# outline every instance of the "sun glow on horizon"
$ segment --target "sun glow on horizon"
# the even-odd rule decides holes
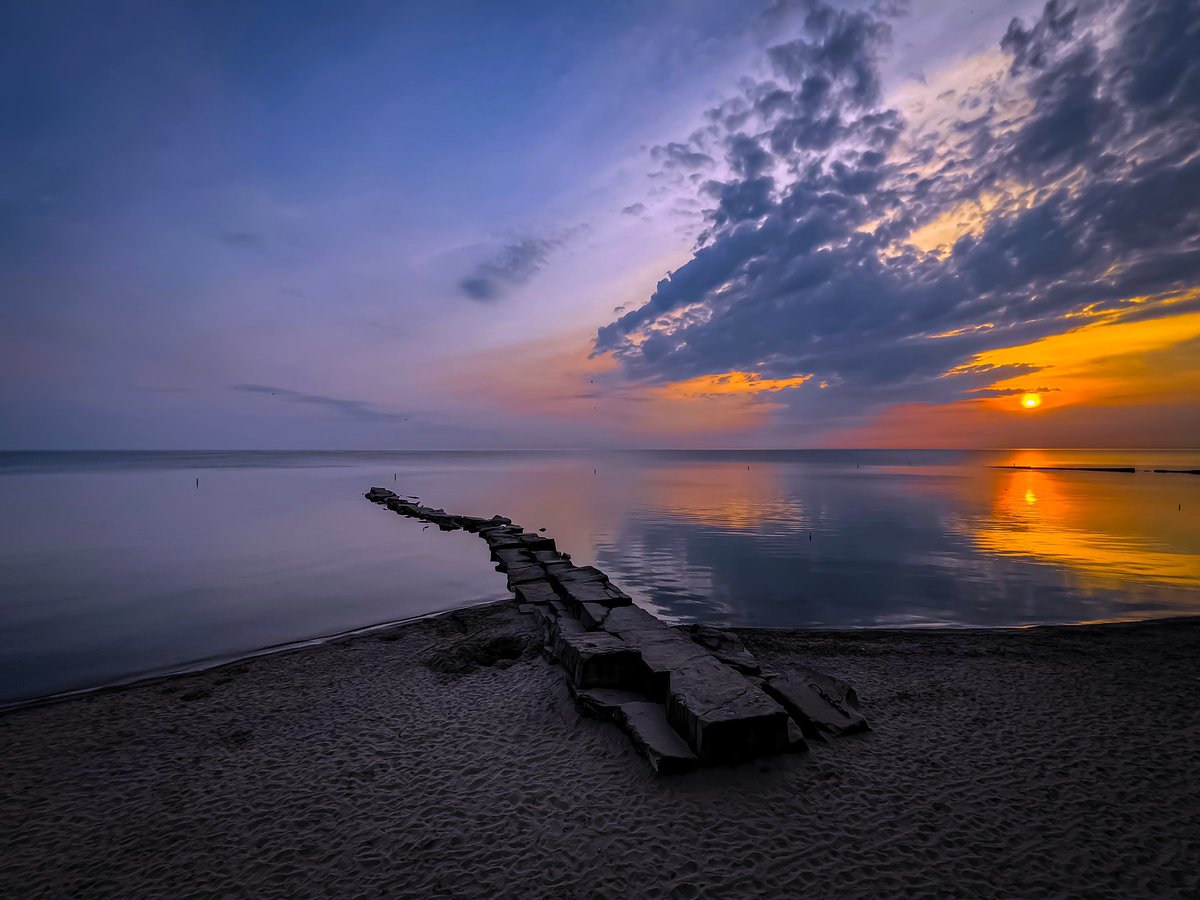
[[[1042,402],[1041,394],[1033,393],[1027,393],[1022,396],[1020,402],[1022,407],[1026,409],[1034,409],[1040,406]]]

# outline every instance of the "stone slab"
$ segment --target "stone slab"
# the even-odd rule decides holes
[[[611,608],[602,625],[603,629],[638,649],[642,656],[646,671],[647,680],[641,689],[658,702],[665,702],[669,699],[672,673],[695,659],[711,658],[707,652],[684,635],[664,623],[643,609],[634,605],[623,605]]]
[[[522,532],[519,537],[520,544],[525,548],[532,551],[555,551],[556,547],[554,539],[548,535],[540,534],[533,532]]]
[[[553,637],[554,652],[567,672],[572,683],[579,688],[608,687],[627,689],[635,688],[643,679],[643,669],[640,655],[621,641],[602,631],[584,631],[578,620],[559,618],[557,630]]]
[[[745,674],[758,675],[761,670],[757,660],[744,645],[739,637],[732,632],[706,625],[689,625],[683,629],[692,639],[710,652],[718,659]]]
[[[517,534],[504,530],[498,529],[487,533],[485,539],[492,550],[497,551],[503,549],[520,549],[522,545],[518,538]]]
[[[557,579],[564,584],[571,583],[594,582],[608,583],[609,579],[606,574],[592,566],[584,566],[580,567],[571,565],[556,574]]]
[[[545,574],[541,567],[532,564],[523,566],[515,566],[507,569],[508,586],[511,591],[519,584],[544,580]]]
[[[529,581],[516,585],[514,590],[519,600],[524,603],[548,604],[553,600],[557,599],[557,595],[547,581]]]
[[[497,561],[499,570],[504,571],[509,568],[531,566],[535,564],[535,560],[529,552],[521,548],[506,548],[492,551],[492,558]]]
[[[579,604],[579,619],[584,626],[589,630],[595,630],[601,628],[610,611],[611,608],[600,604],[586,603]]]
[[[670,627],[639,607],[625,606],[611,610],[603,625],[604,630],[638,648],[648,673],[647,691],[651,697],[665,700],[669,720],[701,758],[706,760],[739,759],[782,750],[788,745],[788,713],[741,674],[718,660],[688,636]]]
[[[788,746],[788,712],[737,672],[707,654],[707,658],[695,660],[670,674],[670,695],[666,705],[668,719],[697,755],[704,761],[734,761],[780,752]]]
[[[582,615],[582,604],[596,604],[610,608],[621,606],[628,606],[632,604],[631,598],[611,586],[595,582],[571,583],[563,584],[559,582],[556,587],[559,594],[576,615]],[[548,573],[553,584],[555,579],[552,573]]]
[[[789,671],[763,685],[763,689],[782,704],[801,727],[807,737],[840,736],[868,730],[870,726],[859,710],[857,694],[848,684],[832,676],[814,670],[803,669]]]
[[[615,721],[623,704],[631,702],[644,702],[648,700],[646,696],[637,692],[613,688],[601,688],[579,689],[572,686],[571,691],[576,703],[577,709],[582,713],[591,717],[606,721]]]
[[[658,775],[680,774],[695,768],[699,761],[697,756],[671,725],[662,706],[652,702],[626,702],[620,706],[618,720],[627,732],[635,745]]]

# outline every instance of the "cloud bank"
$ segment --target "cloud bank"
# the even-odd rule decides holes
[[[659,165],[700,167],[707,173],[697,195],[708,201],[705,229],[690,260],[661,281],[650,297],[598,331],[594,350],[612,355],[631,378],[660,384],[737,370],[772,379],[808,377],[786,400],[794,417],[829,422],[904,400],[946,403],[1039,365],[1011,363],[1001,369],[971,363],[989,349],[1017,346],[1094,320],[1172,315],[1198,306],[1185,292],[1200,281],[1200,8],[1194,0],[1048,3],[1036,22],[1015,21],[997,39],[1005,67],[902,108],[885,105],[879,70],[891,29],[877,10],[839,10],[816,0],[777,4],[772,15],[799,21],[800,36],[769,49],[772,78],[744,82],[738,93],[705,114],[705,125],[684,142],[654,148]]]

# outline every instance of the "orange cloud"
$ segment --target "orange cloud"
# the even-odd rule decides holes
[[[1029,365],[1039,368],[1035,375],[1022,374],[996,381],[989,389],[1017,392],[1047,389],[1041,396],[1043,410],[1077,404],[1116,405],[1150,401],[1159,404],[1173,400],[1195,400],[1200,389],[1200,363],[1191,352],[1178,353],[1180,346],[1200,338],[1200,313],[1186,313],[1153,319],[1124,321],[1119,318],[1108,318],[1024,345],[980,353],[965,366],[950,372],[951,377],[971,367]],[[986,400],[997,409],[1019,410],[1020,394]]]
[[[781,379],[768,379],[755,372],[730,371],[725,373],[701,376],[652,388],[640,427],[651,433],[693,434],[698,433],[728,433],[749,431],[765,425],[772,411],[781,406],[768,398],[783,390],[797,388],[810,379],[810,375]]]
[[[831,446],[1005,447],[1018,446],[1193,446],[1200,442],[1200,312],[1189,312],[1149,319],[1128,318],[1149,303],[1163,307],[1200,296],[1199,290],[1167,298],[1131,302],[1127,311],[1095,316],[1080,327],[1026,344],[983,352],[945,375],[948,379],[989,367],[1032,366],[1037,370],[999,379],[984,390],[1003,391],[1002,395],[942,404],[905,404],[891,408],[870,425],[832,435],[824,442]],[[1037,393],[1041,403],[1030,408],[1022,403],[1026,393]]]
[[[586,428],[619,435],[632,443],[681,436],[745,432],[763,426],[779,404],[768,399],[784,390],[799,387],[812,376],[772,379],[755,372],[732,371],[654,386],[633,383],[616,376],[617,363],[608,353],[589,358],[591,333],[576,333],[498,347],[461,359],[452,370],[438,374],[437,390],[454,395],[459,402],[492,411],[499,410],[530,417],[586,423]]]
[[[798,387],[810,379],[812,375],[806,375],[783,379],[768,379],[755,372],[730,371],[726,373],[701,376],[681,381],[673,382],[660,389],[663,395],[671,399],[683,399],[704,398],[722,395],[755,395],[763,393],[774,393],[785,389]]]

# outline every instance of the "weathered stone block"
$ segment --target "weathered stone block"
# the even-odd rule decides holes
[[[763,689],[782,704],[801,727],[807,737],[838,736],[868,730],[869,724],[859,711],[857,694],[851,686],[832,676],[812,670],[793,670],[764,684]]]
[[[602,626],[610,611],[609,607],[598,604],[587,602],[579,604],[579,619],[584,626],[589,630],[596,630]]]
[[[671,672],[693,659],[708,656],[704,649],[638,606],[627,604],[611,607],[602,625],[603,629],[638,649],[642,655],[647,678],[641,689],[653,699],[663,703],[669,698]],[[575,586],[573,590],[594,589],[597,584]]]
[[[615,721],[623,704],[631,702],[646,702],[648,698],[637,692],[613,688],[602,688],[580,689],[571,686],[570,690],[575,700],[577,709],[585,715],[605,721]]]
[[[519,533],[515,533],[505,529],[497,529],[486,533],[485,539],[491,549],[494,551],[502,549],[519,549],[523,546],[518,538]]]
[[[560,618],[553,645],[555,653],[575,686],[582,688],[600,687],[635,688],[643,679],[643,670],[640,655],[618,639],[602,631],[583,631],[577,620]]]
[[[607,583],[609,579],[603,572],[591,566],[578,567],[571,565],[556,573],[556,580],[563,584],[573,583],[596,582]]]
[[[593,688],[584,690],[572,689],[577,709],[583,714],[605,721],[612,721],[625,731],[634,745],[645,757],[657,774],[666,775],[689,771],[697,765],[698,759],[682,738],[668,723],[664,707],[635,692],[610,688]]]
[[[647,690],[651,697],[665,699],[669,720],[702,759],[734,759],[783,750],[787,745],[787,713],[739,673],[714,658],[706,649],[635,605],[611,609],[602,628],[639,649],[648,674]]]
[[[547,604],[557,599],[557,595],[549,584],[545,580],[524,582],[516,585],[514,590],[519,600],[524,603]]]
[[[670,724],[662,706],[652,701],[623,703],[619,708],[618,723],[624,727],[634,744],[650,763],[656,773],[662,775],[678,774],[689,771],[697,765],[698,757]]]
[[[691,625],[685,627],[685,631],[692,639],[705,648],[718,659],[745,674],[759,675],[760,667],[757,660],[746,648],[738,636],[734,633],[706,625]]]
[[[595,582],[559,584],[557,588],[559,594],[576,615],[581,615],[581,604],[592,603],[611,608],[630,605],[632,601],[629,597],[611,586]]]
[[[540,566],[534,565],[528,565],[526,566],[515,566],[507,570],[507,574],[509,589],[512,590],[518,585],[528,582],[542,581],[545,578],[544,573]]]
[[[499,570],[504,571],[509,568],[530,566],[535,565],[535,560],[529,552],[520,548],[504,548],[492,551],[492,558],[497,561]]]
[[[697,755],[704,761],[737,760],[783,751],[788,745],[788,713],[738,673],[706,653],[706,658],[693,661],[681,669],[672,672],[670,678],[670,695],[666,705],[668,719]]]
[[[522,546],[531,551],[553,551],[556,549],[554,539],[548,535],[544,535],[533,532],[524,532],[519,535],[519,540]]]

